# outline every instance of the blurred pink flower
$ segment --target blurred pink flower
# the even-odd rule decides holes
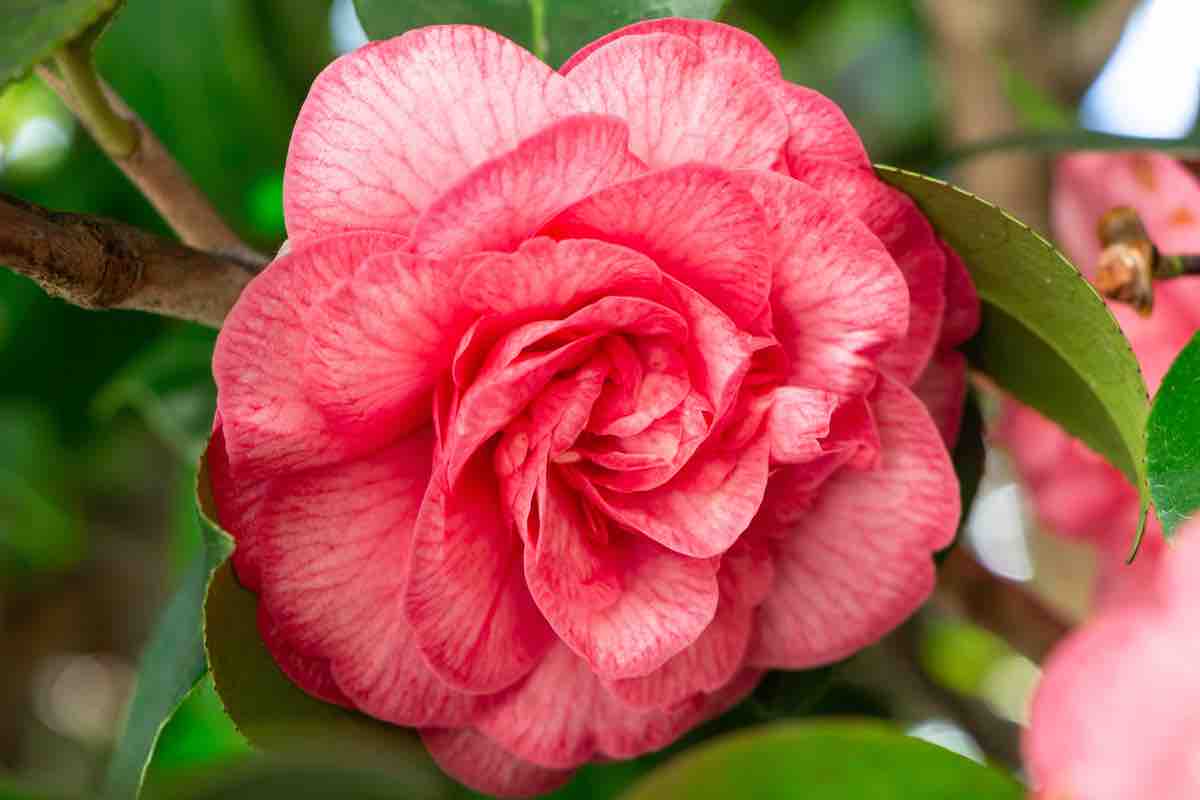
[[[1200,605],[1200,522],[1189,522],[1179,532],[1180,545],[1165,553],[1159,571],[1145,583],[1140,602],[1126,606],[1110,605],[1058,647],[1048,661],[1033,703],[1031,722],[1024,739],[1025,763],[1040,800],[1193,800],[1200,795],[1200,762],[1195,745],[1200,736],[1200,687],[1195,666],[1200,660],[1200,638],[1196,634],[1196,610]]]
[[[1029,488],[1037,516],[1050,531],[1094,543],[1101,563],[1096,601],[1121,603],[1138,595],[1142,583],[1152,574],[1163,549],[1160,524],[1151,515],[1141,554],[1131,567],[1123,563],[1136,528],[1138,509],[1137,492],[1118,471],[1077,440],[1030,408],[1008,403],[996,435],[1010,449],[1017,472]],[[1200,252],[1200,181],[1178,161],[1156,153],[1119,154],[1087,153],[1062,158],[1056,169],[1051,199],[1054,234],[1064,251],[1085,274],[1092,275],[1101,253],[1096,231],[1098,220],[1112,207],[1124,205],[1137,209],[1150,235],[1164,252]],[[1154,393],[1174,358],[1200,326],[1200,287],[1193,277],[1156,283],[1154,313],[1146,319],[1121,302],[1109,304],[1141,365],[1149,390]]]
[[[819,94],[783,81],[774,57],[753,37],[722,24],[661,19],[627,28],[588,46],[556,72],[496,33],[470,26],[429,27],[365,47],[332,63],[316,80],[295,127],[285,174],[285,211],[292,247],[248,287],[222,329],[213,365],[220,396],[209,464],[221,522],[238,541],[234,561],[240,581],[260,596],[260,632],[283,670],[311,694],[398,725],[417,727],[434,758],[458,779],[487,792],[514,796],[548,791],[589,759],[628,758],[660,747],[744,697],[766,668],[803,668],[839,659],[880,638],[925,600],[935,579],[930,554],[950,543],[959,517],[958,487],[944,441],[956,438],[966,378],[957,346],[978,326],[978,303],[966,272],[909,199],[877,180],[860,141],[838,108]]]

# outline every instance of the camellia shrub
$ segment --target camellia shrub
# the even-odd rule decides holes
[[[51,210],[0,194],[0,260],[76,306],[136,309],[220,329],[210,353],[215,406],[195,477],[200,539],[152,638],[100,791],[107,798],[142,796],[536,797],[1089,798],[1190,797],[1200,792],[1189,733],[1200,707],[1191,697],[1188,605],[1197,559],[1185,521],[1200,504],[1199,355],[1192,350],[1199,185],[1185,164],[1158,153],[1069,155],[1058,163],[1052,201],[1056,236],[1079,269],[1029,227],[986,200],[923,173],[874,164],[844,110],[821,93],[788,80],[770,47],[719,17],[721,2],[533,3],[518,16],[504,3],[356,3],[372,41],[322,63],[291,128],[279,195],[255,195],[281,218],[287,238],[267,257],[233,232],[146,123],[97,75],[91,52],[121,4],[112,0],[17,0],[16,33],[0,32],[0,81],[35,70],[181,239],[179,243],[122,222]],[[1095,616],[1074,633],[1031,592],[987,573],[957,539],[981,476],[986,426],[1008,450],[1044,525],[1097,545],[1101,588]],[[939,679],[922,654],[922,627],[955,611],[1047,665],[1019,760],[1016,728]],[[149,778],[177,708],[207,689],[220,701],[220,719],[255,751],[232,769],[197,770],[166,788]],[[957,714],[987,751],[977,762],[905,734],[903,696]]]

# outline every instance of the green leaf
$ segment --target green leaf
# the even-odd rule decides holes
[[[725,0],[611,0],[601,3],[590,0],[404,0],[355,0],[361,22],[372,39],[383,39],[398,35],[413,28],[436,24],[467,23],[488,27],[521,44],[554,66],[558,66],[582,46],[622,26],[645,19],[672,16],[713,19],[721,10]]]
[[[908,194],[927,216],[937,231],[963,258],[983,302],[982,329],[971,344],[971,364],[1020,401],[1030,405],[1080,439],[1118,468],[1139,491],[1143,511],[1134,547],[1139,543],[1148,504],[1144,431],[1150,405],[1139,365],[1113,316],[1099,295],[1061,253],[1029,228],[990,203],[937,179],[880,165],[876,169],[882,179]]]
[[[1159,521],[1168,537],[1200,507],[1200,334],[1196,335],[1178,355],[1164,378],[1155,398],[1147,426],[1147,448],[1149,484]]]
[[[239,584],[229,562],[224,562],[213,574],[204,604],[204,644],[215,687],[225,709],[237,728],[250,742],[268,752],[288,754],[304,753],[324,762],[358,764],[369,769],[381,769],[403,776],[417,774],[443,781],[412,730],[386,724],[366,716],[310,697],[284,676],[265,647],[257,627],[257,597]],[[206,464],[202,461],[198,484],[198,500],[202,523],[214,537],[232,541],[216,524]]]
[[[98,21],[115,10],[121,0],[6,0],[3,12],[4,24],[0,32],[0,89],[23,76],[35,65],[51,56],[53,51],[78,36]]]
[[[162,729],[186,695],[204,675],[206,665],[202,636],[202,612],[206,588],[213,570],[232,553],[232,540],[214,526],[201,519],[199,527],[203,542],[202,551],[183,575],[180,585],[157,624],[141,657],[136,688],[125,722],[124,731],[111,760],[105,782],[104,796],[113,800],[123,800],[136,796],[144,778],[145,769]]]
[[[905,735],[885,724],[867,721],[827,719],[759,727],[721,738],[686,753],[662,767],[623,796],[625,800],[732,798],[830,800],[959,800],[1021,800],[1025,789],[1009,776],[937,746]]]

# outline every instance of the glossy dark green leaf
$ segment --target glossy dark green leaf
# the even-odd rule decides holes
[[[1026,790],[1007,775],[932,744],[906,736],[883,723],[852,720],[815,720],[753,728],[715,740],[673,759],[624,795],[624,800],[755,798],[759,800],[915,800],[1021,800]]]
[[[1142,504],[1142,525],[1148,504],[1144,431],[1150,405],[1139,365],[1119,327],[1103,300],[1067,259],[1042,237],[992,204],[947,183],[915,173],[882,166],[876,168],[881,178],[911,196],[941,235],[963,257],[984,305],[981,330],[971,344],[971,364],[1016,398],[1043,413],[1108,460],[1138,488]]]
[[[1165,535],[1169,536],[1200,507],[1200,333],[1178,355],[1166,375],[1156,395],[1147,426],[1147,448],[1149,483],[1158,518],[1162,524]]]
[[[431,775],[417,772],[399,775],[394,771],[375,770],[352,764],[337,765],[320,761],[316,763],[292,760],[266,759],[196,776],[149,796],[149,800],[306,800],[446,800],[445,785]]]
[[[158,622],[140,660],[137,685],[127,716],[123,733],[112,758],[105,783],[105,798],[123,800],[136,796],[143,779],[145,769],[161,730],[182,700],[203,676],[206,666],[202,634],[202,613],[206,589],[213,571],[232,551],[232,541],[218,529],[201,519],[198,528],[204,544],[201,553],[184,573],[180,585]]]
[[[583,45],[625,25],[645,19],[672,16],[713,19],[718,15],[725,0],[607,0],[601,3],[590,0],[403,0],[355,0],[362,24],[372,39],[390,38],[413,28],[434,24],[469,23],[491,28],[521,44],[554,66],[558,66]]]
[[[83,32],[117,7],[122,0],[6,0],[0,15],[4,23],[0,28],[0,88],[26,74],[33,66],[49,57],[55,50]]]

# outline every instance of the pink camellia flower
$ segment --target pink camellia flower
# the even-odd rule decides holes
[[[1152,574],[1162,550],[1161,526],[1151,516],[1141,556],[1129,567],[1124,563],[1140,510],[1136,491],[1117,469],[1032,409],[1010,403],[998,428],[998,438],[1009,446],[1018,473],[1029,488],[1037,516],[1052,531],[1096,544],[1099,560],[1098,602],[1123,602],[1136,597],[1144,580]],[[1184,166],[1169,157],[1156,153],[1120,154],[1088,153],[1063,158],[1057,166],[1051,200],[1055,236],[1065,251],[1087,276],[1093,275],[1102,250],[1096,232],[1099,219],[1114,206],[1131,206],[1139,212],[1153,241],[1166,253],[1200,252],[1200,182]],[[1156,391],[1174,358],[1200,327],[1200,288],[1195,280],[1186,278],[1156,283],[1154,310],[1149,318],[1140,317],[1131,307],[1114,301],[1109,304],[1139,360],[1150,392]]]
[[[1196,637],[1196,610],[1200,605],[1200,522],[1192,521],[1179,530],[1180,545],[1164,554],[1160,570],[1146,584],[1142,602],[1125,607],[1109,606],[1056,649],[1050,658],[1032,704],[1031,724],[1023,741],[1026,764],[1039,800],[1192,800],[1200,796],[1200,764],[1195,745],[1200,736],[1200,680],[1195,666],[1200,660],[1200,637]]]
[[[512,796],[547,791],[588,760],[629,758],[660,747],[744,697],[767,668],[803,668],[839,659],[879,638],[921,604],[933,585],[931,553],[951,542],[959,515],[958,487],[942,436],[953,441],[963,400],[964,362],[954,350],[978,325],[977,299],[961,262],[940,242],[912,202],[876,179],[856,133],[828,99],[782,80],[776,59],[754,38],[726,25],[661,19],[623,29],[587,47],[556,72],[510,41],[477,26],[432,27],[369,45],[332,63],[316,80],[295,127],[285,174],[285,213],[292,247],[250,284],[226,322],[213,360],[220,401],[208,463],[221,522],[238,541],[233,564],[242,583],[259,595],[260,632],[281,668],[310,694],[419,731],[432,756],[453,776],[484,791]]]

